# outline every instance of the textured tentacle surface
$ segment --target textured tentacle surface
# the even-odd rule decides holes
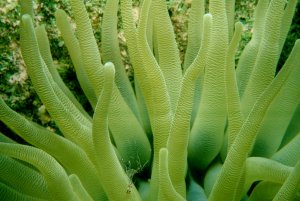
[[[65,171],[55,159],[41,150],[31,147],[25,145],[11,144],[0,142],[0,148],[1,146],[0,152],[7,155],[17,159],[23,160],[33,165],[39,169],[45,178],[47,183],[48,189],[51,195],[54,200],[78,200],[73,192],[71,184]]]
[[[212,29],[209,44],[205,70],[205,75],[203,85],[203,90],[201,96],[201,100],[198,113],[191,131],[189,146],[189,161],[198,169],[205,169],[208,165],[216,156],[220,150],[222,145],[226,118],[226,99],[224,91],[225,89],[225,68],[226,54],[223,53],[227,51],[228,45],[228,33],[225,6],[224,2],[218,1],[210,1],[210,9],[212,16]],[[220,38],[220,32],[222,36]]]
[[[179,57],[179,53],[175,39],[175,37],[171,21],[169,18],[165,1],[159,0],[153,0],[152,6],[154,22],[155,37],[155,41],[157,45],[158,64],[163,74],[164,79],[167,87],[167,91],[169,95],[170,99],[171,108],[174,113],[175,109],[179,98],[181,79],[182,81],[182,73],[180,64],[181,64]],[[164,25],[162,28],[160,25],[162,22]]]
[[[187,49],[185,55],[184,63],[183,67],[184,71],[190,66],[196,57],[198,52],[201,45],[201,40],[203,29],[202,27],[203,23],[203,18],[205,11],[205,1],[199,0],[195,0],[192,4],[190,13],[189,17],[188,28],[188,42]]]
[[[235,71],[235,67],[234,56],[241,37],[243,27],[241,23],[237,22],[235,25],[235,31],[228,49],[228,52],[226,62],[227,69],[225,74],[226,86],[227,94],[226,92],[227,104],[227,111],[228,125],[227,129],[228,135],[228,149],[229,149],[242,125],[243,120],[241,112],[240,101],[240,97],[238,92],[238,88],[236,80]]]
[[[1,199],[6,200],[13,200],[30,201],[46,201],[46,199],[41,199],[31,196],[24,194],[21,193],[17,191],[13,188],[0,182],[0,189]]]
[[[158,200],[164,201],[173,200],[184,201],[185,199],[177,192],[176,191],[173,186],[171,180],[169,176],[168,167],[168,152],[166,148],[162,148],[160,151],[159,156],[159,187]]]
[[[45,26],[39,26],[35,28],[35,31],[39,48],[41,56],[45,63],[52,78],[61,90],[70,100],[87,119],[91,120],[91,118],[87,113],[82,106],[77,100],[70,90],[67,87],[60,76],[57,70],[54,66],[50,50],[50,46],[45,28]]]
[[[130,82],[125,71],[125,67],[124,67],[120,52],[117,29],[118,18],[117,14],[119,1],[107,1],[105,8],[105,11],[103,19],[102,28],[102,55],[104,63],[109,62],[113,62],[115,66],[116,72],[116,77],[115,81],[118,88],[121,94],[125,101],[138,119],[139,116],[135,96]]]
[[[295,196],[296,198],[296,193],[299,189],[300,183],[300,162],[298,162],[289,176],[283,184],[282,186],[276,195],[273,200],[275,201],[286,200],[294,200]]]
[[[102,184],[106,192],[109,199],[114,200],[141,200],[134,186],[129,182],[131,182],[125,173],[116,155],[109,137],[108,124],[108,112],[112,93],[112,89],[114,84],[114,67],[112,63],[106,63],[104,67],[104,72],[105,76],[103,88],[99,100],[96,106],[95,113],[93,117],[93,138],[94,146],[98,148],[97,159],[97,166],[99,174],[101,178]],[[114,190],[111,186],[115,186]]]
[[[12,110],[13,106],[4,101],[16,101],[15,96],[0,95],[0,200],[10,200],[105,201],[110,200],[117,201],[198,200],[202,201],[279,200],[299,200],[300,150],[300,85],[299,76],[300,40],[296,40],[294,47],[281,70],[276,74],[277,62],[282,50],[298,0],[259,0],[255,8],[252,37],[246,48],[238,47],[243,30],[242,22],[235,23],[235,0],[199,0],[187,1],[143,0],[108,0],[101,4],[101,8],[89,7],[98,3],[80,0],[70,0],[71,18],[63,10],[57,9],[55,16],[58,28],[68,52],[76,71],[76,76],[94,112],[85,110],[62,81],[50,52],[52,31],[48,38],[45,28],[49,25],[37,25],[41,21],[35,19],[32,0],[20,0],[21,7],[20,40],[22,55],[33,86],[56,125],[45,128],[35,122],[35,117],[27,117]],[[178,25],[189,17],[187,36],[188,40],[186,52],[183,56],[181,38],[186,39],[186,33],[178,33]],[[93,27],[95,22],[100,22],[102,28],[94,33]],[[43,2],[43,6],[60,4],[54,1]],[[19,136],[29,145],[18,145]],[[130,83],[127,76],[125,66],[130,68]],[[94,12],[90,21],[88,12],[91,8]],[[3,75],[0,66],[0,77],[6,78],[11,75]],[[186,15],[182,19],[177,13]],[[11,132],[18,136],[10,136]]]
[[[300,64],[296,69],[289,79],[282,88],[276,98],[271,103],[262,123],[261,127],[257,135],[256,141],[253,150],[252,155],[268,157],[272,156],[276,152],[279,147],[289,123],[290,122],[300,100],[300,93],[298,89],[300,88],[300,82],[299,78],[300,74]],[[271,137],[273,143],[267,143]]]
[[[257,6],[255,10],[254,15],[255,20],[253,26],[253,33],[252,37],[250,41],[246,46],[241,55],[237,66],[236,75],[237,79],[237,83],[239,90],[240,97],[242,97],[244,93],[246,87],[248,83],[249,79],[254,67],[260,45],[262,40],[265,23],[265,17],[269,4],[269,0],[259,0]]]
[[[104,194],[99,181],[98,175],[92,162],[88,157],[86,153],[78,146],[62,137],[50,131],[35,123],[28,120],[24,117],[17,113],[13,111],[6,105],[0,97],[0,119],[8,126],[17,134],[29,143],[45,151],[53,156],[69,171],[78,175],[88,190],[94,198],[103,196]],[[64,154],[60,154],[62,150],[64,150]],[[77,161],[74,165],[74,160]]]
[[[24,15],[22,18],[23,30],[21,34],[22,40],[22,48],[23,56],[29,72],[32,78],[33,85],[37,88],[37,92],[40,96],[49,111],[49,112],[59,126],[66,135],[75,142],[88,150],[88,144],[91,138],[90,122],[84,118],[70,101],[63,95],[61,91],[53,81],[49,75],[46,69],[45,64],[40,55],[33,27],[32,21],[29,15]],[[73,121],[67,121],[66,119],[69,119]]]
[[[282,164],[278,162],[266,158],[258,157],[248,157],[246,163],[246,175],[245,177],[246,179],[244,187],[244,192],[247,192],[250,188],[253,182],[262,180],[277,183],[283,183],[288,176],[292,172],[293,168]]]
[[[139,53],[139,57],[141,61],[142,66],[139,66],[139,68],[135,69],[137,76],[140,76],[140,80],[142,75],[146,75],[147,82],[146,80],[147,85],[140,85],[144,95],[146,104],[148,109],[149,113],[150,120],[153,133],[153,147],[154,151],[153,156],[153,161],[150,198],[155,200],[158,193],[158,172],[159,150],[166,146],[169,130],[171,125],[172,115],[171,105],[166,83],[164,78],[163,73],[153,55],[147,43],[147,37],[146,33],[147,25],[147,19],[149,11],[151,1],[144,1],[142,7],[142,13],[138,29],[137,39],[138,43],[137,46]]]
[[[82,56],[83,64],[84,67],[89,80],[92,85],[95,95],[99,96],[102,87],[103,79],[103,66],[101,62],[101,59],[97,44],[94,35],[93,37],[93,32],[91,24],[89,20],[88,15],[83,2],[78,0],[70,0],[71,7],[74,14],[75,21],[77,28],[76,32],[79,40],[79,44]]]
[[[14,189],[18,192],[35,197],[37,197],[43,199],[47,199],[50,195],[45,180],[41,174],[37,172],[33,169],[17,161],[16,160],[6,156],[0,156],[0,175],[1,181]],[[8,190],[8,192],[15,192],[12,190]]]
[[[235,140],[230,149],[221,171],[220,175],[214,187],[209,200],[216,200],[223,199],[224,194],[229,201],[233,198],[234,194],[230,189],[234,188],[234,187],[239,180],[243,171],[246,159],[249,153],[252,146],[261,122],[265,113],[266,113],[268,106],[278,93],[278,92],[284,84],[292,72],[296,67],[296,58],[300,51],[296,50],[300,47],[299,41],[297,41],[291,54],[289,58],[285,64],[286,65],[269,86],[267,90],[262,94],[251,111],[251,112],[243,124]],[[229,178],[229,172],[233,173],[236,176]],[[227,188],[223,188],[223,186],[227,186]]]
[[[274,77],[279,56],[280,36],[281,24],[283,17],[284,12],[284,8],[286,4],[286,0],[272,0],[269,6],[266,14],[265,25],[263,35],[252,72],[248,83],[242,98],[241,101],[242,112],[245,117],[248,115],[255,102],[262,93],[271,82]]]
[[[295,165],[300,158],[300,151],[298,148],[300,141],[300,133],[296,136],[287,144],[278,151],[271,157],[272,159],[280,162],[286,165],[293,166]]]
[[[67,18],[68,17],[66,13],[62,10],[58,9],[55,14],[57,27],[60,31],[65,43],[76,71],[76,74],[81,87],[83,90],[93,108],[95,107],[97,100],[97,98],[94,92],[91,81],[88,78],[88,76],[86,70],[83,65],[85,65],[83,63],[82,56],[78,39],[77,39],[70,23]]]
[[[212,19],[211,14],[204,15],[203,34],[203,39],[202,46],[199,51],[194,63],[188,68],[183,78],[180,92],[180,96],[173,119],[172,127],[171,127],[167,144],[167,147],[169,151],[169,155],[168,159],[169,169],[171,180],[177,192],[179,192],[184,198],[186,193],[185,178],[187,164],[181,162],[186,160],[187,156],[187,151],[188,141],[190,130],[190,121],[192,112],[193,102],[194,93],[197,79],[204,73],[205,61],[206,54],[205,53],[205,49],[207,48],[208,44],[209,33],[211,29]]]

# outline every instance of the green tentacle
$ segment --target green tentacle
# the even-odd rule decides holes
[[[192,63],[196,57],[198,53],[200,46],[201,48],[202,35],[203,29],[202,31],[203,23],[203,18],[205,11],[205,1],[201,0],[194,0],[192,3],[188,21],[188,32],[187,30],[188,38],[188,42],[184,60],[183,69],[185,73],[186,70]]]
[[[278,162],[266,158],[258,157],[248,157],[246,161],[246,171],[244,189],[243,191],[245,195],[255,181],[267,181],[277,183],[283,183],[288,176],[292,172],[293,168],[282,164]]]
[[[47,199],[50,195],[47,186],[46,182],[42,175],[32,168],[29,167],[23,164],[18,161],[6,156],[0,155],[0,180],[15,190],[19,192],[24,194],[29,195],[43,199]]]
[[[256,8],[254,12],[254,17],[253,32],[252,37],[250,41],[246,46],[243,51],[239,59],[239,60],[236,71],[236,75],[237,83],[239,90],[240,97],[242,97],[249,80],[251,74],[254,67],[258,52],[261,42],[263,35],[264,28],[265,24],[265,17],[269,4],[269,0],[259,0],[256,6]]]
[[[113,64],[109,62],[105,64],[104,69],[104,73],[105,77],[102,91],[95,109],[95,112],[93,118],[93,141],[94,146],[97,151],[96,155],[97,159],[97,163],[96,163],[103,187],[107,195],[110,200],[141,200],[136,189],[127,176],[122,167],[116,155],[110,140],[108,128],[108,115],[114,83],[114,68]],[[110,187],[114,186],[114,188]]]
[[[172,114],[170,98],[164,78],[163,74],[150,49],[147,43],[147,37],[146,33],[147,25],[147,18],[149,11],[151,1],[144,1],[142,7],[141,15],[137,37],[137,47],[139,54],[139,58],[142,65],[135,69],[136,76],[139,77],[138,82],[139,83],[144,96],[149,114],[152,129],[153,133],[153,151],[154,149],[153,157],[153,161],[150,197],[155,200],[158,192],[158,170],[159,150],[166,146],[167,140],[172,118]],[[139,82],[143,78],[143,83]],[[143,77],[147,74],[146,78]]]
[[[228,48],[228,36],[227,21],[225,9],[225,2],[221,1],[210,1],[210,9],[212,16],[212,27],[211,36],[208,49],[205,71],[203,86],[203,90],[201,96],[201,100],[199,110],[193,126],[191,132],[189,143],[189,161],[196,169],[205,169],[220,151],[223,141],[224,131],[226,119],[226,107],[225,84],[225,77],[226,55],[224,52],[226,52]]]
[[[289,32],[290,27],[292,23],[293,16],[294,16],[298,0],[289,0],[286,5],[282,21],[281,27],[280,42],[279,53],[281,52],[288,34]]]
[[[247,86],[243,95],[241,101],[242,114],[247,117],[257,99],[271,82],[275,75],[276,67],[279,58],[280,36],[281,26],[282,18],[283,20],[284,8],[287,2],[284,0],[272,0],[267,11],[265,19],[265,26],[263,35],[252,72]]]
[[[42,173],[46,180],[49,192],[53,200],[78,200],[73,192],[72,187],[67,174],[64,169],[60,165],[60,164],[55,161],[55,159],[43,151],[39,149],[32,147],[24,145],[5,143],[0,142],[0,153],[18,159],[23,160],[35,166]]]
[[[294,199],[296,196],[297,191],[300,190],[300,161],[298,161],[298,162],[291,173],[283,184],[282,186],[274,198],[273,201],[291,200],[295,200]]]
[[[300,84],[300,78],[299,80],[300,72],[300,63],[298,67],[290,77],[288,81],[283,86],[279,93],[270,105],[256,138],[255,144],[252,151],[252,156],[259,156],[270,157],[276,152],[280,145],[284,136],[284,134],[291,120],[299,102],[300,102],[300,90],[299,92]],[[272,138],[272,143],[268,142]]]
[[[73,188],[73,190],[77,195],[80,200],[89,201],[93,201],[92,197],[90,196],[83,186],[80,180],[77,176],[76,174],[71,174],[69,177],[69,179]]]
[[[130,60],[134,69],[137,69],[141,68],[143,64],[142,64],[140,59],[136,41],[137,41],[137,30],[132,14],[133,10],[132,9],[132,1],[125,0],[121,0],[120,5],[121,3],[121,12],[123,24],[124,32],[126,39],[128,49],[130,56]],[[147,80],[142,76],[138,76],[139,73],[135,71],[134,75],[135,85],[135,89],[138,107],[142,123],[149,139],[153,139],[148,109],[146,108],[144,92],[145,90],[145,86],[147,86]],[[149,44],[150,30],[148,29],[152,28],[152,23],[150,27],[151,20],[147,27],[147,40]],[[153,48],[152,42],[149,46]],[[152,38],[152,32],[151,35]]]
[[[179,97],[180,90],[180,86],[182,78],[181,63],[179,57],[179,53],[176,42],[172,24],[167,11],[166,2],[163,0],[153,0],[151,7],[154,16],[153,17],[155,34],[154,39],[157,46],[157,52],[159,60],[157,61],[160,68],[162,72],[167,88],[168,95],[169,95],[172,112],[175,112],[176,107]],[[162,23],[165,26],[161,26]]]
[[[202,187],[191,178],[191,181],[188,188],[187,193],[187,201],[196,201],[194,200],[203,201],[207,201],[207,197]]]
[[[113,137],[114,141],[119,152],[121,156],[125,162],[130,162],[134,168],[139,167],[140,163],[144,164],[150,161],[151,155],[151,147],[146,134],[142,127],[140,123],[136,118],[132,111],[129,107],[125,102],[120,93],[115,83],[112,90],[112,97],[109,112],[109,127]]]
[[[26,201],[46,201],[46,199],[42,199],[31,196],[24,194],[21,193],[12,188],[11,187],[0,182],[0,191],[1,199],[4,200],[9,200]]]
[[[8,126],[18,135],[24,139],[29,143],[45,151],[53,156],[69,171],[78,175],[78,176],[86,187],[88,191],[95,199],[101,197],[101,198],[105,197],[103,190],[99,181],[98,175],[94,165],[92,163],[94,160],[94,158],[90,159],[82,149],[73,143],[69,141],[63,137],[56,134],[50,131],[35,123],[28,120],[24,117],[19,114],[8,107],[0,97],[0,119]],[[64,150],[64,154],[61,154],[62,150]],[[74,160],[78,162],[74,163]]]
[[[204,29],[202,39],[203,37],[202,45],[199,51],[197,56],[191,66],[187,69],[185,74],[181,83],[180,94],[175,113],[173,119],[171,128],[169,133],[169,137],[167,143],[167,147],[169,151],[168,163],[169,167],[170,177],[173,185],[175,189],[181,196],[185,197],[186,192],[185,179],[187,165],[186,161],[187,155],[188,140],[190,131],[190,122],[193,104],[194,93],[197,79],[204,73],[204,69],[205,65],[206,55],[205,51],[208,45],[209,35],[211,28],[212,21],[212,17],[209,13],[204,16],[204,22],[203,27]]]
[[[168,167],[168,151],[166,148],[162,148],[159,153],[159,185],[158,200],[163,201],[168,201],[173,200],[180,201],[184,201],[185,199],[177,192],[176,191],[173,186],[171,180],[169,176]]]
[[[83,115],[88,119],[91,120],[91,118],[87,113],[82,106],[75,97],[65,84],[61,78],[58,72],[54,66],[51,54],[49,41],[47,35],[45,28],[46,27],[42,25],[35,28],[35,32],[41,56],[45,63],[50,73],[52,78],[54,81],[62,91],[70,100],[77,108],[81,113]]]
[[[248,155],[252,146],[261,122],[264,116],[271,101],[275,98],[279,91],[286,81],[296,68],[297,64],[297,59],[300,55],[299,47],[300,49],[300,40],[297,41],[284,67],[260,97],[257,101],[243,125],[229,151],[221,172],[211,194],[209,198],[210,201],[223,200],[232,200],[235,193],[235,187],[239,180],[242,175],[245,166],[245,162]],[[224,186],[228,186],[225,189]]]
[[[299,147],[300,141],[300,133],[293,138],[293,139],[278,151],[270,158],[272,159],[286,165],[293,166],[295,166],[298,160],[299,162],[300,158],[300,151]]]
[[[17,143],[17,142],[11,139],[2,133],[0,131],[0,142],[11,143]],[[1,101],[1,97],[0,99]]]
[[[216,181],[218,176],[219,176],[222,166],[222,164],[218,162],[214,163],[216,164],[211,165],[207,171],[206,172],[204,179],[204,183],[203,185],[205,193],[208,196],[208,198],[211,193],[213,187]]]
[[[235,73],[235,53],[238,47],[239,42],[241,37],[243,27],[241,23],[238,21],[235,25],[235,31],[229,46],[226,61],[227,65],[227,69],[225,74],[226,88],[227,107],[228,121],[228,125],[227,129],[228,135],[228,148],[226,149],[229,149],[235,138],[242,125],[243,120],[241,112],[240,102],[240,98],[239,96]]]
[[[270,158],[282,164],[293,167],[299,161],[300,157],[299,142],[300,144],[300,135],[298,135],[283,147]],[[283,182],[282,181],[280,185],[272,182],[264,181],[257,185],[254,190],[250,197],[252,201],[253,200],[257,200],[257,196],[261,197],[265,195],[265,193],[269,200],[270,199],[274,197],[279,190]],[[270,196],[266,193],[264,192],[270,192]]]
[[[255,187],[250,196],[248,200],[249,201],[266,200],[272,200],[282,185],[283,184],[277,183],[268,182],[262,181],[264,182],[261,182]]]
[[[225,2],[226,8],[226,12],[228,28],[228,35],[229,41],[231,41],[234,34],[234,28],[235,22],[234,24],[235,19],[234,21],[235,15],[235,0],[228,0]]]
[[[56,22],[57,26],[60,31],[65,43],[76,71],[76,75],[80,85],[88,99],[92,107],[94,108],[97,102],[97,98],[93,90],[93,88],[91,82],[88,78],[88,76],[82,60],[82,54],[80,48],[79,42],[75,35],[70,23],[67,18],[67,14],[62,10],[58,9],[55,13]]]
[[[50,74],[47,70],[45,64],[40,55],[39,50],[36,39],[33,26],[32,21],[29,15],[24,15],[22,18],[22,22],[23,26],[21,34],[21,41],[22,53],[34,86],[36,90],[49,112],[65,135],[74,142],[83,147],[89,151],[90,146],[91,142],[91,132],[90,128],[91,124],[77,109],[63,93],[57,85],[51,78]]]
[[[284,138],[282,139],[281,146],[282,147],[292,140],[300,131],[300,103],[298,103],[298,105],[295,111],[287,129],[284,135]]]
[[[118,16],[117,16],[119,0],[111,0],[106,2],[105,9],[103,18],[102,29],[102,41],[101,45],[103,61],[104,63],[109,62],[113,62],[116,68],[116,76],[115,81],[118,88],[122,96],[137,118],[139,118],[139,114],[138,112],[137,105],[135,97],[133,90],[126,73],[121,56],[120,51],[118,40],[117,25]]]
[[[25,14],[29,14],[33,20],[34,15],[33,4],[33,0],[20,0],[21,12],[21,16],[23,16]]]
[[[103,79],[103,66],[101,62],[101,57],[99,51],[93,32],[91,24],[88,17],[88,14],[85,8],[83,1],[79,0],[70,0],[71,5],[73,14],[77,29],[76,30],[76,35],[78,39],[84,67],[87,74],[89,80],[92,85],[95,93],[98,97],[102,89]]]

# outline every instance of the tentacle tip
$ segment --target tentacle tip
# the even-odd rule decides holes
[[[65,15],[65,11],[61,9],[57,9],[55,12],[55,17],[58,17],[62,15]]]
[[[29,21],[27,20],[32,20],[30,15],[29,14],[26,14],[22,15],[22,22]]]
[[[111,62],[106,62],[104,66],[104,70],[106,73],[114,75],[115,73],[115,67],[113,63]]]
[[[235,23],[235,29],[242,29],[243,27],[243,23],[239,21]]]
[[[161,158],[167,159],[168,157],[168,149],[166,148],[161,148],[159,152],[160,159]]]
[[[205,15],[204,13],[204,18],[211,19],[212,18],[212,14],[210,13],[206,13]]]

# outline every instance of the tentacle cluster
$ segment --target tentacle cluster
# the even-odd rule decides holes
[[[253,35],[236,64],[235,55],[243,30],[243,24],[234,20],[234,1],[209,0],[209,13],[205,13],[205,1],[193,0],[189,18],[188,43],[184,62],[180,61],[179,53],[165,0],[146,0],[141,3],[139,20],[135,21],[132,14],[132,2],[128,0],[107,0],[102,25],[102,44],[100,52],[82,0],[70,0],[76,27],[75,31],[64,11],[58,9],[55,14],[57,24],[76,70],[77,79],[94,111],[92,117],[87,113],[64,83],[53,64],[45,26],[33,26],[33,5],[31,0],[21,0],[21,48],[26,67],[36,91],[63,135],[59,135],[27,119],[11,109],[0,99],[0,120],[31,145],[21,145],[0,133],[0,200],[57,200],[61,201],[78,200],[151,201],[190,200],[229,201],[245,199],[252,200],[288,200],[299,199],[300,181],[300,40],[296,41],[293,49],[281,70],[275,74],[277,64],[298,0],[259,0],[256,7]],[[117,37],[118,12],[119,8],[131,63],[134,69],[134,89],[128,78],[123,64]]]

